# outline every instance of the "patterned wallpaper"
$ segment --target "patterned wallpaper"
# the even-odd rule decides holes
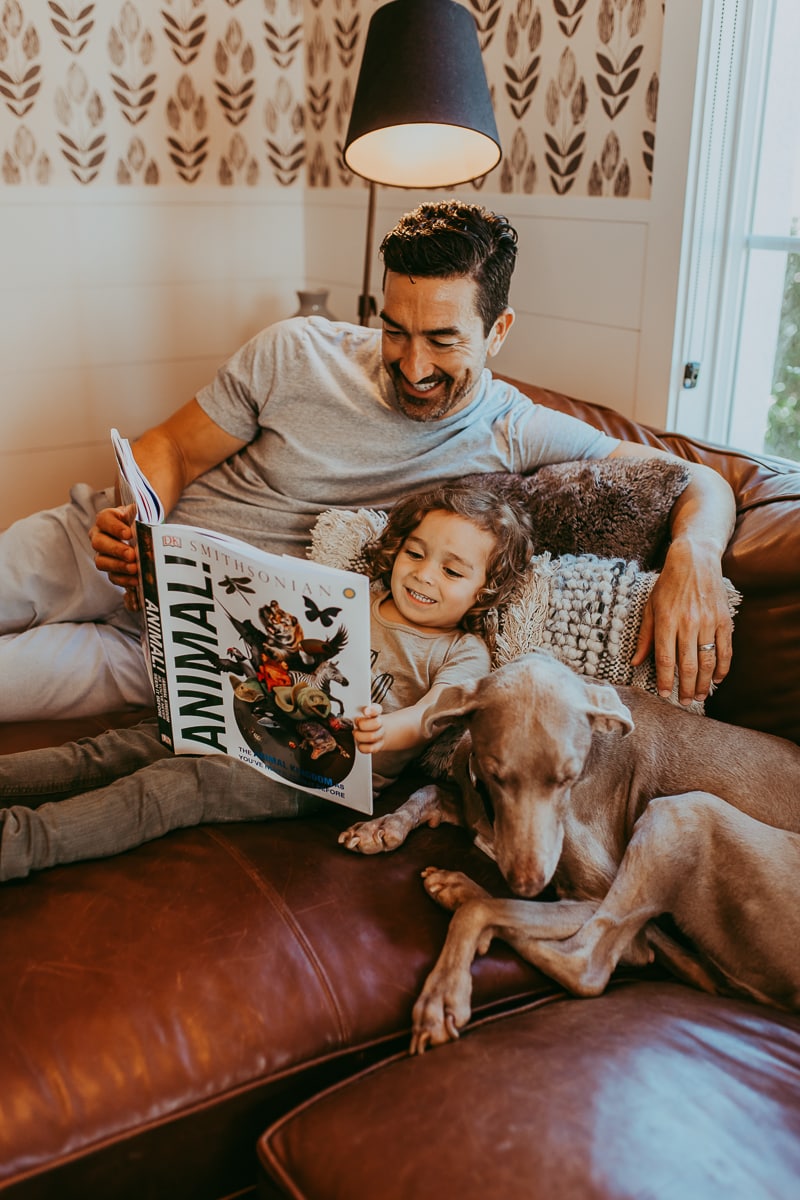
[[[341,152],[366,30],[378,0],[21,0],[0,0],[0,145],[2,185],[189,185],[197,183],[237,186],[306,184],[324,188],[360,185],[341,163]],[[504,153],[498,168],[472,186],[505,193],[649,197],[653,164],[664,0],[461,0],[475,17]]]

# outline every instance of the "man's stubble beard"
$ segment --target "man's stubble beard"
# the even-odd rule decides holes
[[[401,413],[412,420],[425,423],[441,419],[449,413],[474,390],[476,381],[468,371],[459,386],[451,376],[442,376],[446,382],[444,395],[436,400],[435,407],[427,407],[424,399],[418,401],[409,399],[403,388],[402,375],[396,363],[386,367],[392,383],[398,408]]]

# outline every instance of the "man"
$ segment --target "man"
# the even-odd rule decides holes
[[[507,298],[516,255],[517,234],[504,218],[474,205],[450,201],[423,205],[403,218],[381,243],[385,269],[381,331],[308,317],[269,326],[239,350],[195,398],[136,442],[134,452],[171,518],[234,534],[274,552],[303,555],[316,516],[327,507],[389,507],[410,489],[479,471],[531,471],[548,462],[621,455],[658,455],[657,451],[609,438],[584,423],[535,405],[492,377],[485,364],[501,347],[515,319]],[[72,715],[149,702],[150,694],[135,622],[122,606],[122,592],[132,598],[138,564],[130,542],[132,512],[76,492],[70,506],[23,520],[0,537],[0,690],[0,719]],[[702,697],[727,674],[731,653],[731,620],[719,562],[733,527],[734,503],[728,486],[714,471],[692,464],[692,478],[671,512],[672,543],[644,618],[635,663],[654,648],[659,689],[669,695],[678,665],[681,701]]]

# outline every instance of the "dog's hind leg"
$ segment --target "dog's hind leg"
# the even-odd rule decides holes
[[[435,828],[442,822],[462,826],[461,810],[452,791],[440,785],[428,784],[418,789],[394,812],[367,821],[355,823],[339,835],[338,841],[348,849],[364,854],[373,854],[391,851],[399,847],[413,830],[425,824]]]

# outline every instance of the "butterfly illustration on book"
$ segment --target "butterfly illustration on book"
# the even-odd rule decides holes
[[[330,627],[333,623],[335,617],[341,612],[341,608],[332,606],[321,610],[311,598],[304,596],[303,598],[305,607],[306,615],[310,621],[318,621],[326,628]]]

